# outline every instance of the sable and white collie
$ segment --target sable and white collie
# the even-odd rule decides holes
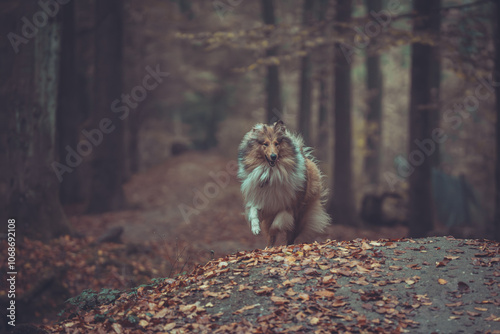
[[[253,234],[258,235],[262,228],[267,236],[269,248],[275,245],[277,236],[280,231],[286,232],[287,245],[293,244],[298,235],[307,231],[322,232],[331,220],[323,207],[327,192],[322,183],[322,175],[311,153],[311,149],[304,146],[303,139],[298,135],[291,133],[280,120],[272,125],[260,124],[255,125],[244,137],[239,147],[239,153],[238,160],[239,164],[238,177],[242,181],[241,190],[244,198],[247,218],[250,224]]]

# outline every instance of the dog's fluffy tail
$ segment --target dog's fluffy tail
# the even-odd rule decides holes
[[[322,204],[322,201],[316,200],[312,205],[306,214],[304,218],[305,222],[305,228],[312,232],[323,233],[326,228],[331,222],[331,218],[326,212]]]

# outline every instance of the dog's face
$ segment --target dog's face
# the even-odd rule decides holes
[[[265,125],[258,128],[254,128],[254,131],[257,132],[257,142],[259,146],[258,149],[262,156],[267,162],[269,166],[274,167],[279,161],[281,156],[287,151],[285,147],[286,145],[286,141],[284,141],[285,132],[286,128],[282,121],[277,121],[273,126],[269,126]]]
[[[295,164],[296,152],[296,148],[290,135],[283,122],[279,121],[272,125],[260,124],[255,125],[245,136],[239,148],[239,160],[240,168],[248,173],[260,166],[264,166],[272,169],[274,167],[278,165],[281,171],[292,171]]]

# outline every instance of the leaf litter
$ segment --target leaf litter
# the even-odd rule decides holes
[[[64,333],[128,333],[151,332],[180,333],[243,333],[302,332],[321,333],[332,332],[377,333],[434,332],[437,328],[442,332],[455,332],[459,329],[489,333],[500,333],[499,294],[500,289],[499,244],[491,241],[459,240],[449,238],[438,238],[367,241],[360,239],[348,242],[329,241],[322,243],[292,245],[232,254],[197,267],[192,273],[168,280],[159,281],[137,294],[124,292],[111,303],[97,306],[82,314],[45,328],[49,332]]]

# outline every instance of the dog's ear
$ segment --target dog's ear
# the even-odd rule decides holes
[[[280,120],[274,123],[274,130],[277,132],[284,132],[286,129],[286,127],[284,123],[282,123],[284,122]]]
[[[256,124],[252,129],[252,132],[261,131],[263,128],[264,124],[260,123]]]

